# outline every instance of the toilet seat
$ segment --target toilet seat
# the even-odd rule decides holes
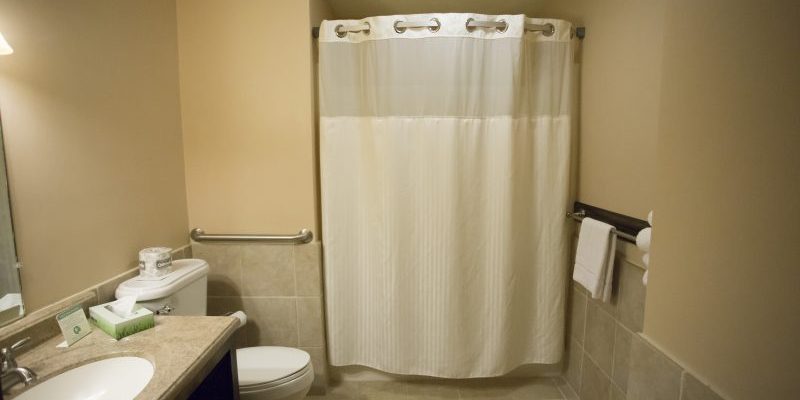
[[[279,387],[285,385],[291,385],[296,381],[303,380],[306,376],[314,374],[312,373],[310,365],[303,368],[302,370],[284,378],[278,380],[260,383],[245,385],[240,385],[240,392],[258,392]]]
[[[309,374],[313,374],[309,354],[299,349],[276,346],[260,346],[237,349],[236,351],[240,391],[258,391],[285,384],[302,378]]]

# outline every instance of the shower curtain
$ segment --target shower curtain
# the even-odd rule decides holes
[[[332,366],[361,365],[392,373],[455,378],[499,376],[525,363],[556,363],[561,359],[564,343],[564,309],[569,241],[565,215],[570,194],[571,112],[573,102],[571,24],[561,20],[529,19],[522,15],[424,14],[323,22],[319,39],[321,195],[329,356]],[[525,24],[553,24],[554,35],[525,31]],[[505,21],[505,27],[466,27],[469,18],[478,21]],[[397,20],[433,26],[394,30]],[[336,34],[339,27],[364,26],[370,30]]]

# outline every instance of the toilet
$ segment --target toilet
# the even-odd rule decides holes
[[[236,350],[240,399],[245,400],[303,400],[310,389],[314,377],[314,373],[309,354],[299,349],[275,346],[256,346]],[[198,259],[173,260],[171,272],[160,279],[143,279],[138,276],[121,283],[117,288],[115,294],[117,298],[136,294],[138,303],[160,315],[206,315],[208,262]]]

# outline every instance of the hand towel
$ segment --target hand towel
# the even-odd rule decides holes
[[[642,258],[645,269],[646,269],[642,279],[644,285],[647,286],[648,281],[649,267],[649,252],[650,248],[652,231],[653,219],[653,212],[652,210],[648,213],[647,220],[651,226],[640,231],[636,238],[636,243],[639,248],[645,252]]]
[[[610,301],[616,243],[615,228],[611,225],[589,218],[584,218],[581,225],[576,254],[576,260],[572,278],[587,289],[594,299],[603,299],[603,301]]]

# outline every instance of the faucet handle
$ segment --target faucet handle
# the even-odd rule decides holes
[[[10,348],[11,352],[15,351],[29,343],[31,339],[31,337],[26,337],[14,343]]]
[[[18,341],[13,344],[8,348],[4,348],[0,349],[0,354],[2,357],[1,369],[3,373],[4,372],[10,369],[16,368],[17,366],[15,359],[14,352],[20,348],[26,345],[31,339],[29,336]]]

